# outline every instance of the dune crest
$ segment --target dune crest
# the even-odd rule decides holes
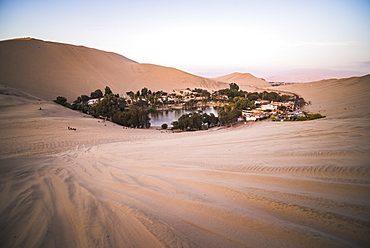
[[[230,83],[234,83],[238,84],[241,89],[243,90],[250,91],[254,91],[258,89],[256,88],[266,87],[270,86],[268,82],[262,78],[258,78],[249,73],[240,73],[236,72],[234,73],[214,78],[213,79],[217,81],[225,82]]]
[[[320,110],[327,118],[303,122],[256,122],[216,131],[173,133],[166,131],[126,129],[114,124],[93,118],[30,95],[33,91],[43,97],[62,89],[58,78],[48,84],[50,89],[39,89],[35,79],[30,84],[20,83],[21,88],[0,87],[0,215],[0,247],[148,247],[213,247],[370,247],[370,151],[369,76],[359,78],[354,78],[286,86],[278,88],[296,92],[313,102],[307,110]],[[97,55],[103,60],[117,56],[127,68],[146,79],[156,75],[155,81],[159,82],[164,74],[183,76],[178,78],[181,83],[192,77],[172,69],[149,65],[142,65],[118,55],[96,52],[90,49],[38,42],[33,44],[46,46],[40,53],[60,52],[69,58],[81,56],[70,65],[66,59],[58,60],[45,56],[41,62],[55,75],[55,64],[47,65],[52,61],[65,70],[60,75],[75,68],[81,74],[93,76],[91,69],[99,66]],[[46,73],[45,78],[54,79],[41,69],[34,75]],[[90,53],[94,62],[83,62]],[[24,64],[27,76],[34,72]],[[199,81],[200,86],[214,82]],[[26,87],[28,95],[20,91]],[[74,127],[76,131],[68,129],[68,125]]]
[[[88,94],[98,88],[104,90],[105,86],[109,86],[114,92],[122,95],[129,91],[137,91],[144,87],[156,91],[160,90],[171,92],[175,89],[188,88],[201,88],[213,90],[225,87],[225,83],[193,75],[176,69],[147,64],[141,64],[118,54],[80,46],[30,39],[0,41],[0,67],[1,83],[31,94],[46,100],[53,100],[60,95],[67,97],[68,101],[72,101],[82,94]]]
[[[307,106],[306,109],[313,112],[326,115],[330,118],[355,118],[370,117],[370,109],[367,107],[370,106],[370,98],[368,97],[370,93],[370,75],[366,75],[366,76],[341,79],[337,79],[323,80],[315,82],[287,85],[276,87],[278,89],[295,92],[303,97],[307,101],[311,101],[311,105]]]

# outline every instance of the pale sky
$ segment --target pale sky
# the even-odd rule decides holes
[[[72,0],[0,0],[0,40],[23,37],[30,37],[46,40],[85,46],[118,53],[140,63],[149,63],[178,68],[194,74],[205,75],[230,73],[235,71],[267,74],[285,70],[304,68],[320,68],[356,71],[370,73],[370,0],[295,0],[289,1],[259,0],[255,1],[219,0],[153,1],[145,0],[116,1]]]

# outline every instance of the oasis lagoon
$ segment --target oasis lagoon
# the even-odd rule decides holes
[[[151,118],[150,122],[152,127],[159,127],[163,124],[165,123],[170,127],[172,127],[172,123],[173,121],[177,121],[183,114],[188,114],[194,112],[198,112],[210,114],[212,113],[216,116],[218,116],[218,111],[219,107],[213,106],[204,106],[206,107],[201,107],[189,109],[179,109],[163,110],[157,111],[154,113],[150,113],[150,118]]]

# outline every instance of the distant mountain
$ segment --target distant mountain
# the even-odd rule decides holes
[[[258,78],[249,73],[240,73],[237,72],[230,74],[214,78],[213,77],[214,80],[229,83],[234,83],[238,84],[241,89],[251,91],[249,90],[253,90],[258,87],[268,87],[269,83],[265,80],[261,78]]]
[[[172,68],[149,64],[141,64],[118,54],[85,47],[39,40],[31,38],[0,41],[0,83],[47,100],[53,100],[59,95],[67,97],[70,102],[83,93],[87,95],[98,88],[104,90],[105,86],[109,86],[114,93],[124,94],[128,91],[137,91],[144,87],[155,91],[162,90],[170,93],[173,89],[186,88],[201,88],[209,90],[215,90],[227,87],[226,83],[194,75]]]
[[[366,74],[366,73],[355,71],[340,71],[324,69],[298,69],[296,70],[292,70],[283,72],[270,76],[266,77],[266,80],[270,82],[310,82],[317,81],[325,79],[335,79],[346,78],[356,76],[362,76]]]

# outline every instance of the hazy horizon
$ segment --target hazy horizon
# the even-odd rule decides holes
[[[308,2],[286,1],[190,1],[182,2],[158,1],[154,3],[150,1],[110,1],[102,3],[95,1],[82,1],[78,2],[66,1],[47,1],[39,0],[23,2],[5,0],[0,3],[0,39],[4,40],[13,38],[30,37],[44,40],[85,46],[120,54],[141,63],[148,63],[177,68],[193,74],[210,77],[236,72],[249,72],[260,77],[276,76],[282,72],[305,69],[324,69],[349,72],[356,76],[370,73],[370,32],[369,1],[312,1]]]

